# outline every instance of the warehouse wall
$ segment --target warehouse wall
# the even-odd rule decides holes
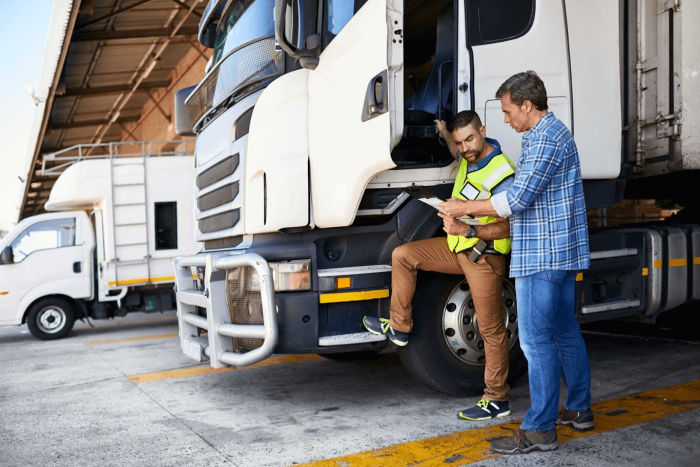
[[[171,74],[170,78],[171,82],[169,88],[156,90],[151,94],[158,104],[151,99],[146,102],[141,111],[141,118],[136,122],[125,124],[126,131],[122,131],[122,141],[161,141],[179,139],[193,140],[194,138],[178,137],[174,132],[173,117],[174,95],[180,89],[194,85],[200,82],[204,76],[206,63],[211,54],[211,50],[200,46],[201,53],[192,48],[182,57]]]

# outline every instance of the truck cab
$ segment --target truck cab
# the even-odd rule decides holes
[[[38,215],[22,220],[0,243],[0,285],[0,325],[19,325],[27,321],[31,330],[51,337],[70,329],[75,314],[65,307],[69,300],[92,300],[94,296],[93,277],[93,257],[95,246],[95,236],[90,220],[84,211],[68,211]]]

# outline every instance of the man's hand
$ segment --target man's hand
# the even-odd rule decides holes
[[[469,215],[469,201],[460,200],[456,198],[451,198],[439,204],[440,209],[446,214],[453,217],[459,217]]]
[[[437,214],[443,219],[443,230],[447,233],[451,235],[455,235],[462,236],[466,235],[469,229],[469,226],[451,216],[440,213]]]
[[[447,141],[450,136],[450,134],[447,127],[447,123],[445,121],[436,119],[435,121],[434,119],[436,133],[444,140]]]

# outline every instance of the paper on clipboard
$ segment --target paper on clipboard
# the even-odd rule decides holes
[[[436,210],[444,214],[444,213],[438,204],[444,201],[427,190],[420,188],[406,190],[407,193],[418,200],[432,207]],[[466,224],[471,225],[485,225],[485,223],[476,218],[469,216],[463,216],[456,219]]]

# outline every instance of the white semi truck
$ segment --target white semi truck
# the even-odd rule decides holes
[[[57,339],[69,334],[76,319],[90,318],[103,319],[133,311],[166,311],[174,308],[172,259],[176,256],[195,253],[199,248],[194,238],[192,184],[194,165],[192,156],[175,156],[155,157],[150,152],[121,157],[96,158],[61,164],[64,170],[55,182],[45,207],[50,212],[23,219],[0,242],[0,327],[27,324],[32,335],[41,339]],[[80,145],[80,151],[96,149]],[[141,143],[128,143],[132,147],[142,147]]]
[[[441,221],[430,208],[410,198],[403,190],[416,185],[448,197],[458,167],[434,133],[434,119],[450,120],[456,112],[473,108],[513,161],[519,158],[521,136],[504,123],[496,90],[511,74],[535,69],[547,85],[549,109],[571,129],[578,145],[588,209],[605,208],[628,196],[673,199],[683,205],[685,218],[697,222],[698,204],[693,191],[700,168],[700,87],[699,82],[700,2],[660,0],[211,0],[200,22],[199,42],[215,51],[201,84],[176,95],[176,125],[180,134],[196,134],[196,238],[205,244],[201,254],[176,259],[178,320],[182,352],[199,362],[209,360],[211,367],[252,364],[276,353],[319,353],[335,358],[378,352],[387,342],[363,330],[363,314],[388,315],[392,249],[406,242],[441,235]],[[577,319],[587,321],[634,315],[652,321],[659,313],[700,297],[700,227],[676,222],[590,230],[592,267],[577,275]],[[415,323],[409,345],[398,350],[406,369],[429,386],[446,393],[461,394],[480,389],[485,356],[469,288],[462,277],[420,273],[414,308]],[[511,281],[505,280],[503,310],[511,346],[511,377],[522,373],[525,364],[517,342],[517,302]]]

